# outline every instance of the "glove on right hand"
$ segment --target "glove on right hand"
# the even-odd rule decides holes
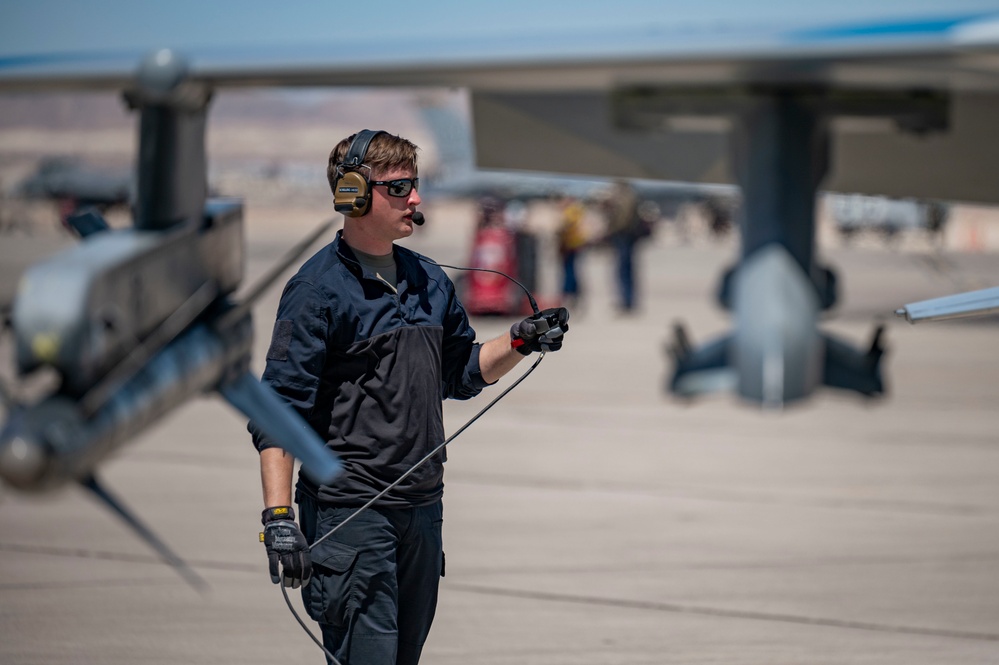
[[[286,587],[297,588],[308,582],[311,576],[311,560],[308,543],[295,520],[293,508],[286,506],[265,509],[261,518],[265,530],[259,535],[267,551],[271,581],[276,584],[280,582]]]
[[[563,307],[545,309],[538,313],[530,316],[512,326],[510,331],[511,339],[511,346],[524,356],[528,355],[532,352],[549,351],[557,351],[561,348],[564,334],[568,329],[569,311]]]

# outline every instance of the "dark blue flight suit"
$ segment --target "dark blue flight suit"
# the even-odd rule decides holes
[[[288,283],[281,299],[263,378],[326,440],[345,466],[343,472],[329,485],[317,485],[300,473],[296,489],[301,528],[310,545],[414,465],[444,440],[442,398],[473,398],[485,385],[478,362],[480,348],[450,278],[438,267],[409,250],[396,246],[397,289],[364,270],[339,233],[336,239],[310,259]],[[439,578],[444,572],[441,539],[444,451],[439,452],[371,508],[312,549],[313,577],[303,588],[304,605],[322,628],[325,646],[347,665],[416,664],[434,616]],[[275,445],[251,427],[258,450]]]

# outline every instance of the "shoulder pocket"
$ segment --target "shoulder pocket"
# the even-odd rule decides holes
[[[292,337],[294,321],[279,319],[275,321],[271,342],[266,357],[267,360],[280,361],[286,361],[288,358],[288,351]]]

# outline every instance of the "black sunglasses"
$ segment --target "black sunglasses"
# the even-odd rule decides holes
[[[370,185],[386,185],[388,195],[394,197],[407,197],[415,187],[417,191],[419,188],[419,178],[407,178],[405,179],[397,179],[389,181],[371,181]]]

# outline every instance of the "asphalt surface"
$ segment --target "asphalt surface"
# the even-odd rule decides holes
[[[423,662],[460,665],[725,663],[769,665],[999,663],[999,358],[995,320],[913,326],[890,318],[894,308],[917,299],[999,284],[999,261],[991,254],[934,253],[927,245],[831,247],[821,255],[839,270],[844,299],[825,327],[866,345],[877,316],[887,324],[889,395],[876,403],[829,391],[780,412],[762,412],[727,395],[685,405],[662,394],[668,366],[663,350],[672,322],[682,318],[697,342],[725,330],[728,318],[711,301],[720,271],[736,256],[735,244],[680,241],[664,233],[640,257],[643,283],[642,310],[627,318],[614,313],[610,256],[597,250],[586,258],[587,301],[574,312],[564,350],[546,357],[533,374],[449,447],[444,521],[447,576]],[[192,400],[103,466],[102,476],[211,586],[203,596],[190,588],[115,519],[77,488],[39,497],[3,490],[0,501],[0,663],[13,665],[205,663],[321,663],[322,655],[295,622],[267,575],[263,548],[257,541],[261,503],[257,464],[242,418],[216,397]],[[443,261],[467,261],[467,226],[440,213],[408,244]],[[310,223],[249,228],[249,277],[259,275]],[[8,286],[34,244],[0,238],[0,281]],[[260,370],[278,295],[276,289],[257,308],[256,370]],[[449,434],[487,403],[488,394],[470,402],[445,405]],[[482,339],[501,332],[513,319],[476,319]],[[554,268],[546,263],[540,290],[554,291]]]

